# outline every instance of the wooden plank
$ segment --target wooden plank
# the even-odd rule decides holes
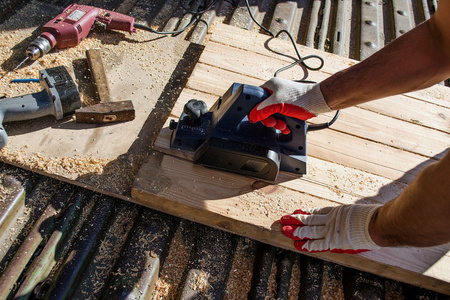
[[[396,197],[422,168],[442,156],[449,144],[448,121],[436,119],[436,114],[448,115],[448,108],[434,100],[431,92],[424,101],[420,95],[393,97],[381,100],[385,105],[400,101],[399,106],[385,106],[384,110],[394,109],[394,113],[380,113],[381,108],[356,107],[342,112],[341,124],[332,129],[308,133],[308,173],[301,177],[282,172],[276,182],[272,183],[236,174],[206,168],[192,164],[192,153],[173,150],[169,146],[170,132],[167,120],[154,144],[154,151],[140,170],[132,189],[132,201],[195,221],[271,244],[293,250],[292,240],[280,236],[278,217],[301,207],[332,205],[351,203],[384,203]],[[193,98],[206,101],[210,107],[229,87],[233,82],[260,85],[283,60],[272,55],[262,54],[264,46],[255,44],[244,49],[227,45],[221,34],[228,27],[219,24],[202,54],[185,88],[178,99],[171,113],[171,118],[178,119],[184,103]],[[450,277],[448,273],[450,244],[430,248],[388,248],[353,256],[325,253],[312,255],[343,265],[450,294]],[[261,36],[234,28],[236,41],[240,38],[247,42],[247,36]],[[330,75],[325,72],[313,72],[311,76],[320,79]],[[339,65],[339,56],[328,56],[331,65]],[[399,109],[408,102],[413,108],[405,113]],[[311,122],[322,122],[332,115],[326,115]],[[423,123],[413,122],[410,118],[419,119]],[[433,120],[423,121],[424,116]]]
[[[272,245],[295,251],[292,241],[282,236],[278,220],[281,215],[291,212],[293,208],[327,205],[333,205],[325,200],[306,194],[279,186],[266,186],[248,177],[214,170],[195,165],[185,160],[155,152],[141,169],[132,191],[133,201],[162,211],[230,232],[239,234]],[[450,285],[446,266],[450,265],[449,244],[433,249],[422,249],[408,248],[384,249],[358,255],[334,254],[329,253],[307,254],[335,263],[424,287],[444,293],[450,293]],[[433,267],[437,260],[444,268]]]

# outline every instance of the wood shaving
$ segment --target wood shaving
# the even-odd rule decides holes
[[[194,280],[191,285],[191,288],[196,291],[198,291],[203,294],[206,294],[210,286],[209,280],[210,274],[204,271],[199,271],[201,272],[195,272],[194,276]]]

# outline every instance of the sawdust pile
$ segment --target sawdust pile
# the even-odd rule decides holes
[[[109,160],[95,157],[94,156],[86,157],[46,157],[38,153],[30,153],[23,149],[16,151],[12,151],[7,147],[0,149],[0,157],[7,162],[8,162],[29,167],[32,170],[37,170],[63,176],[71,176],[75,174],[79,176],[87,174],[101,174]]]

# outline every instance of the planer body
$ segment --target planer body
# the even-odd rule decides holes
[[[169,147],[182,151],[194,152],[194,163],[204,166],[273,181],[277,178],[279,171],[283,171],[301,175],[306,173],[306,139],[307,125],[305,121],[278,114],[274,117],[285,120],[292,133],[285,135],[278,130],[264,126],[261,122],[255,123],[250,123],[247,117],[248,113],[259,103],[271,95],[261,87],[243,84],[234,83],[223,96],[219,98],[208,111],[203,101],[191,100],[186,104],[183,112],[178,122],[172,121],[169,129],[173,129]]]

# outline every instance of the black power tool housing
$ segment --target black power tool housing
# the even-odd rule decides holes
[[[246,115],[259,103],[271,95],[261,87],[234,83],[224,95],[218,99],[208,112],[204,101],[191,100],[185,105],[184,110],[178,122],[172,120],[170,126],[172,133],[170,144],[171,148],[186,151],[194,152],[194,163],[209,167],[252,176],[271,181],[275,180],[280,170],[297,174],[306,174],[306,141],[307,123],[301,120],[288,117],[278,114],[274,117],[285,120],[292,133],[285,135],[278,130],[267,127],[260,123],[250,123]]]

